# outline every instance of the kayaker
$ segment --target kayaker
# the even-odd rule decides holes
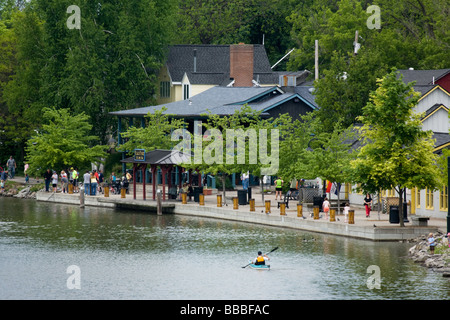
[[[258,256],[254,259],[253,259],[252,263],[256,265],[265,265],[265,261],[270,260],[270,259],[267,255],[263,255],[261,251],[258,251]]]

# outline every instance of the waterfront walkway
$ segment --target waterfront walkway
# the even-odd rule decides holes
[[[264,194],[264,200],[270,200],[271,205],[269,214],[265,213],[265,205],[262,201],[261,193],[259,188],[252,188],[252,197],[255,201],[255,211],[250,211],[250,205],[239,205],[237,209],[233,209],[233,202],[231,198],[237,196],[237,191],[227,191],[227,204],[217,208],[217,194],[204,195],[204,205],[189,200],[185,205],[179,200],[172,200],[164,201],[162,206],[163,214],[169,213],[228,220],[285,228],[288,228],[377,241],[400,241],[414,239],[432,232],[447,233],[447,223],[446,219],[430,217],[427,226],[421,226],[413,225],[414,216],[408,215],[409,222],[405,222],[405,227],[401,227],[397,224],[389,223],[389,214],[373,211],[370,217],[366,219],[364,207],[351,204],[351,208],[354,212],[354,224],[345,223],[344,214],[336,214],[336,221],[332,222],[325,219],[323,212],[320,213],[321,219],[313,219],[312,214],[312,206],[303,205],[303,217],[297,217],[297,201],[293,200],[289,201],[289,207],[285,211],[286,215],[281,215],[274,194]],[[156,201],[152,200],[152,185],[147,186],[146,200],[142,200],[142,191],[137,190],[136,197],[134,201],[132,189],[123,199],[120,195],[115,195],[110,192],[109,197],[106,197],[102,194],[95,196],[84,196],[85,206],[95,206],[116,208],[134,209],[156,214]],[[36,200],[41,201],[80,205],[80,193],[68,194],[45,192],[36,192]],[[25,184],[24,177],[16,177],[13,181]],[[33,186],[37,181],[30,177],[29,183]]]
[[[260,193],[253,189],[253,199],[255,199],[255,211],[250,211],[250,205],[239,205],[237,210],[233,208],[233,202],[230,198],[237,195],[236,191],[227,192],[227,204],[221,207],[217,207],[217,194],[204,195],[204,205],[189,200],[185,205],[179,200],[167,200],[163,202],[163,214],[171,213],[194,216],[230,220],[284,228],[288,228],[377,241],[400,241],[413,239],[431,232],[446,232],[446,220],[430,217],[427,226],[417,226],[412,223],[413,218],[408,216],[409,222],[405,222],[405,227],[401,227],[397,224],[389,223],[389,215],[372,211],[370,218],[365,218],[365,209],[361,206],[350,206],[354,213],[354,224],[345,223],[344,214],[336,214],[336,221],[332,222],[325,219],[323,212],[320,213],[321,219],[314,219],[312,215],[312,206],[303,205],[303,217],[297,217],[297,201],[291,200],[285,211],[286,215],[281,215],[275,199],[275,194],[265,194],[264,200],[271,200],[270,214],[265,213],[265,207]],[[132,191],[123,198],[119,195],[109,194],[108,198],[102,194],[95,196],[84,196],[85,206],[97,206],[117,208],[135,209],[151,213],[156,213],[156,201],[151,199],[152,192],[149,186],[146,200],[142,200],[142,192],[137,192],[137,200],[133,199]],[[80,193],[69,194],[37,192],[37,200],[44,201],[80,205]]]

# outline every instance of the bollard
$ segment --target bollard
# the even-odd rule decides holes
[[[349,210],[348,213],[348,224],[354,224],[354,210]]]
[[[301,204],[297,204],[297,217],[303,217],[302,210],[302,206]]]
[[[314,206],[313,209],[314,216],[314,220],[320,219],[319,218],[320,209],[319,206]]]
[[[222,196],[223,195],[219,194],[217,196],[217,207],[222,207]]]
[[[121,188],[121,198],[126,198],[126,189],[125,188]]]
[[[199,205],[202,205],[203,207],[204,203],[204,194],[199,194]]]
[[[109,197],[109,186],[106,185],[104,188],[104,197]]]
[[[238,209],[238,197],[233,197],[233,209],[236,210]]]
[[[70,183],[68,185],[68,194],[73,194],[73,185],[74,184]]]
[[[250,199],[249,202],[250,207],[250,211],[255,211],[255,199]]]
[[[334,222],[336,221],[335,216],[336,210],[334,209],[330,209],[330,222]]]
[[[265,200],[265,213],[267,214],[271,212],[270,210],[270,206],[271,206],[270,200]]]
[[[280,203],[280,215],[286,215],[285,211],[286,205],[285,203]]]
[[[182,204],[187,204],[187,193],[183,192],[181,195],[182,200]]]
[[[80,207],[84,207],[85,205],[85,196],[84,189],[83,185],[80,189],[80,196],[79,194],[80,200]]]
[[[160,189],[158,189],[157,192],[157,215],[162,215],[162,193]]]

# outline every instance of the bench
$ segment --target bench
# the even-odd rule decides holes
[[[289,208],[289,202],[290,196],[288,194],[289,192],[285,194],[282,201],[278,201],[278,205],[277,208],[280,208],[280,204],[284,203],[285,204],[287,209]]]
[[[410,217],[412,220],[412,225],[415,226],[427,226],[428,224],[428,220],[431,218],[428,216],[414,216],[414,215]]]

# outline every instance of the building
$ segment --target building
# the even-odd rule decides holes
[[[194,124],[205,118],[205,114],[210,113],[224,116],[232,114],[246,105],[257,111],[261,112],[262,117],[276,117],[280,114],[289,113],[294,119],[318,108],[313,93],[313,86],[305,82],[311,73],[307,70],[296,72],[272,72],[264,47],[260,45],[237,44],[239,45],[187,45],[171,46],[167,62],[161,70],[159,77],[160,89],[159,103],[155,105],[139,108],[111,112],[110,114],[118,117],[118,143],[122,143],[120,134],[126,126],[135,123],[145,124],[144,117],[149,113],[165,108],[165,113],[185,120],[188,124],[186,129],[197,135],[200,126]],[[235,181],[233,176],[233,186]]]
[[[434,150],[435,154],[442,154],[442,150],[450,147],[450,136],[449,132],[450,128],[449,116],[450,98],[450,69],[430,70],[418,70],[409,69],[405,70],[398,70],[402,76],[405,83],[415,82],[414,90],[420,93],[421,95],[415,110],[418,113],[422,114],[422,122],[423,130],[431,130],[435,141]],[[413,214],[443,218],[447,216],[448,210],[448,186],[442,186],[439,190],[433,191],[428,189],[420,190],[416,188],[406,191],[406,200],[409,204],[408,210],[408,214]],[[384,210],[388,211],[389,205],[398,205],[398,195],[394,189],[390,190],[382,190],[381,197],[384,206]],[[345,187],[345,198],[350,200],[351,203],[362,204],[364,196],[362,193],[355,193],[350,185],[346,184]],[[359,141],[355,141],[355,147],[359,147]]]
[[[280,84],[280,76],[286,85],[286,79],[295,79],[298,83],[303,82],[310,73],[306,71],[286,73],[272,71],[264,46],[255,44],[239,44],[235,45],[174,45],[169,47],[167,60],[164,66],[160,69],[158,79],[159,87],[157,99],[157,105],[188,99],[197,94],[216,86],[242,86],[246,87],[259,86],[275,86]]]

